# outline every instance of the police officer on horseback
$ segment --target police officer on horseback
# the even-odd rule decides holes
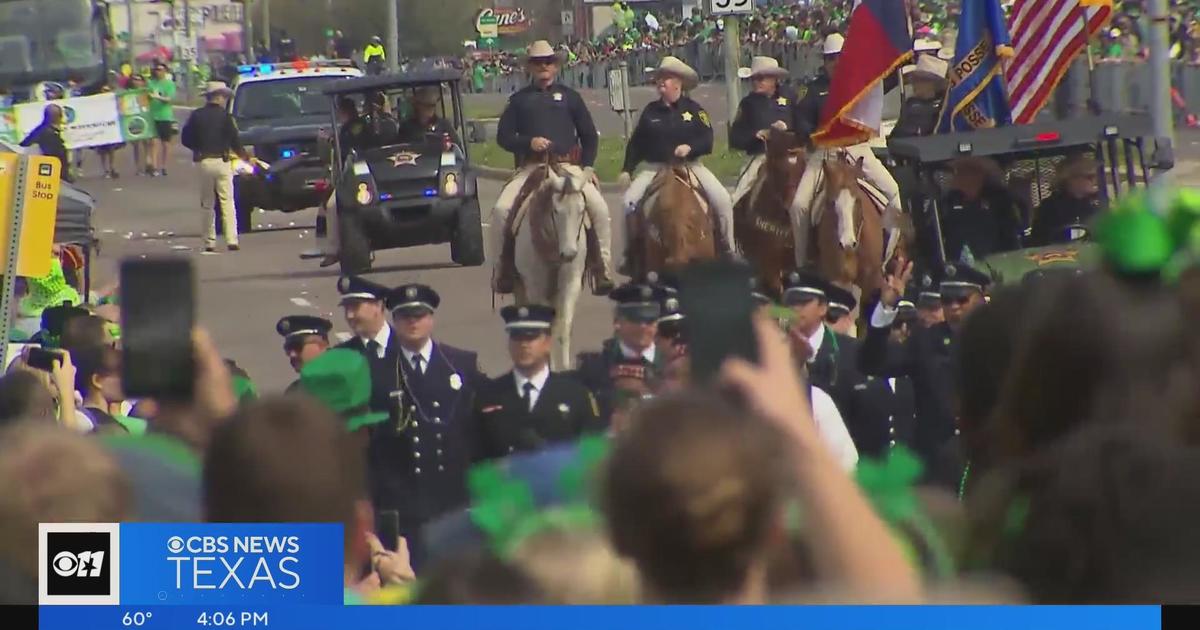
[[[812,208],[822,195],[823,161],[835,154],[831,149],[817,148],[810,152],[807,166],[798,186],[791,208],[797,266],[803,267],[808,264],[808,245],[810,230],[805,228],[811,223]],[[823,111],[845,40],[841,34],[833,33],[826,38],[823,45],[824,65],[805,97],[796,108],[796,128],[811,143],[811,136],[821,129]],[[877,199],[885,214],[884,225],[895,233],[895,218],[901,211],[899,186],[892,175],[874,153],[866,142],[840,149],[850,158],[859,161],[863,177],[877,192],[872,192],[871,196]],[[894,76],[884,80],[884,92],[894,85]]]
[[[606,296],[613,288],[611,273],[611,221],[607,205],[595,183],[593,168],[598,153],[599,136],[586,104],[577,92],[556,82],[560,61],[559,55],[547,41],[539,40],[530,45],[527,51],[527,69],[533,79],[531,84],[511,97],[499,121],[497,140],[501,147],[514,154],[518,169],[502,190],[494,207],[491,225],[494,244],[501,253],[493,278],[493,289],[500,294],[513,293],[516,276],[515,261],[515,238],[509,222],[515,204],[529,176],[549,155],[582,167],[588,182],[583,191],[591,227],[588,231],[588,248],[598,254],[601,260],[592,267],[593,293]]]
[[[733,204],[727,189],[698,159],[713,151],[713,129],[707,112],[685,93],[698,84],[699,77],[695,70],[676,57],[666,56],[656,71],[657,88],[661,98],[646,106],[627,145],[620,182],[625,191],[623,199],[627,234],[625,263],[621,271],[626,275],[634,272],[630,254],[641,249],[638,245],[643,235],[639,234],[636,213],[660,166],[677,160],[685,162],[698,181],[715,217],[714,230],[719,252],[733,256]],[[649,167],[632,178],[631,173],[643,161]]]
[[[928,136],[935,132],[942,105],[942,97],[945,91],[948,63],[931,55],[923,54],[918,57],[916,65],[909,67],[904,75],[906,82],[912,86],[913,93],[905,101],[900,111],[897,123],[890,136],[895,138],[917,136]]]
[[[772,130],[789,131],[794,121],[795,96],[790,91],[779,84],[780,80],[788,74],[773,57],[755,56],[749,69],[754,91],[743,98],[730,130],[729,146],[747,153],[750,158],[742,170],[732,197],[735,206],[744,195],[750,191],[765,160],[766,142]]]

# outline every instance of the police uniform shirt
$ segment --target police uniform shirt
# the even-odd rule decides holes
[[[690,161],[711,153],[713,149],[713,131],[710,118],[703,108],[688,96],[682,96],[674,105],[668,105],[660,99],[648,104],[644,110],[626,148],[623,171],[631,172],[643,161],[653,163],[667,163],[675,159],[674,152],[679,145],[689,145],[692,151],[684,158]]]
[[[342,125],[339,131],[339,143],[344,154],[350,150],[363,150],[368,145],[369,132],[369,128],[366,120],[361,116],[356,116],[355,118]]]
[[[913,389],[911,381],[908,377],[895,377],[885,378],[868,377],[854,386],[854,399],[851,413],[845,417],[847,426],[861,456],[877,459],[886,456],[889,450],[901,445],[912,448],[915,431]]]
[[[192,151],[195,162],[207,158],[227,159],[231,151],[240,153],[242,149],[236,125],[232,117],[224,107],[209,102],[204,106],[192,112],[185,124],[181,138],[181,142]]]
[[[996,253],[1014,250],[1020,246],[1019,210],[1017,203],[1007,192],[995,186],[986,186],[978,199],[969,200],[958,190],[950,190],[945,199],[945,210],[942,214],[942,228],[945,235],[947,261],[962,261],[964,247],[969,247],[972,256],[977,259]]]
[[[896,311],[877,304],[870,317],[870,325],[859,355],[859,364],[864,373],[880,377],[909,377],[913,386],[915,421],[913,444],[915,452],[926,462],[933,461],[944,446],[956,433],[954,404],[955,388],[955,370],[954,366],[955,338],[948,324],[942,322],[927,328],[915,328],[905,342],[898,344],[890,342],[890,327]]]
[[[595,400],[587,388],[570,376],[547,370],[527,380],[512,370],[482,385],[476,400],[472,433],[476,440],[471,459],[476,462],[504,457],[517,453],[540,450],[555,444],[572,441],[588,433],[600,432],[604,429]],[[531,392],[532,408],[523,393],[526,382],[534,385],[535,393]]]
[[[806,139],[819,128],[820,118],[824,103],[830,89],[831,81],[824,68],[821,68],[816,76],[808,84],[806,94],[797,105],[795,109],[795,123],[793,127],[797,133]]]
[[[497,141],[500,146],[515,156],[520,163],[524,163],[531,153],[530,142],[534,137],[547,138],[551,143],[550,151],[557,156],[567,156],[577,145],[580,149],[580,166],[593,167],[599,149],[599,136],[590,112],[582,98],[576,91],[556,83],[543,90],[531,85],[513,94],[501,116],[497,131]]]
[[[796,103],[794,96],[788,90],[780,89],[772,95],[753,93],[743,98],[739,106],[738,112],[730,130],[729,140],[730,146],[751,155],[757,155],[765,152],[765,143],[755,135],[759,132],[770,128],[772,124],[781,121],[788,125],[789,130],[793,129],[794,121],[793,109]]]
[[[1066,228],[1072,225],[1087,224],[1099,210],[1099,196],[1082,199],[1071,196],[1064,191],[1060,190],[1046,198],[1036,210],[1031,232],[1031,246],[1041,246],[1070,241],[1070,235],[1066,233]]]
[[[941,107],[941,98],[926,99],[917,97],[910,97],[903,104],[896,125],[889,136],[896,138],[932,135],[935,131],[939,118]]]

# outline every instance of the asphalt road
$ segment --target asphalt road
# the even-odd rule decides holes
[[[114,280],[121,257],[165,254],[191,256],[198,274],[199,322],[212,332],[226,356],[248,370],[263,391],[280,390],[295,378],[283,355],[275,326],[279,317],[292,314],[318,314],[334,321],[336,331],[347,330],[337,305],[337,268],[320,269],[316,261],[300,261],[299,253],[314,246],[315,209],[292,214],[257,212],[255,222],[261,229],[243,238],[243,251],[202,254],[201,222],[208,219],[199,209],[199,183],[190,155],[176,146],[167,178],[131,177],[131,150],[118,153],[118,168],[127,175],[119,180],[100,180],[97,157],[89,153],[80,184],[98,198],[94,222],[103,245],[94,265],[93,280],[100,285]],[[497,310],[506,302],[494,301],[489,287],[492,253],[483,267],[461,268],[449,263],[449,245],[443,245],[378,252],[372,279],[388,286],[414,281],[430,284],[442,294],[442,305],[437,315],[437,337],[445,342],[479,352],[484,369],[494,375],[507,369],[505,340]],[[574,328],[573,351],[595,348],[611,331],[611,305],[606,299],[582,296]],[[1200,133],[1187,129],[1180,134],[1177,182],[1200,186]],[[486,214],[500,190],[497,182],[481,181],[480,198]],[[610,113],[596,115],[605,134],[621,121]],[[620,221],[614,221],[614,256],[620,256],[622,237]],[[620,207],[615,195],[606,195],[611,209]],[[715,95],[704,94],[705,102],[722,100]],[[592,103],[598,112],[604,105]]]
[[[94,281],[100,285],[114,280],[121,257],[166,254],[191,256],[198,276],[199,322],[213,333],[223,354],[247,370],[263,392],[281,390],[295,378],[283,354],[275,326],[280,317],[293,314],[317,314],[335,322],[335,333],[348,330],[337,305],[337,267],[319,269],[317,261],[301,261],[298,253],[314,246],[315,209],[294,213],[256,213],[255,223],[264,229],[242,237],[242,251],[203,254],[198,179],[188,154],[176,149],[166,178],[131,177],[131,151],[118,153],[118,169],[126,175],[116,180],[98,179],[99,164],[94,155],[88,155],[81,185],[98,198],[94,222],[103,245],[94,265]],[[492,253],[483,267],[463,268],[451,264],[447,245],[378,252],[371,280],[392,286],[414,281],[427,283],[440,292],[443,301],[437,315],[436,337],[446,343],[479,351],[483,368],[492,376],[507,370],[506,341],[498,311],[506,302],[493,303],[489,287]],[[588,295],[582,296],[574,326],[574,350],[594,349],[611,331],[611,308],[607,300]],[[499,191],[499,182],[481,181],[482,206],[490,209]],[[609,196],[610,207],[618,207],[617,199]]]

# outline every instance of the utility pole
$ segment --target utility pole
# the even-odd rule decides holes
[[[198,63],[197,54],[198,56],[198,47],[194,46],[194,40],[192,34],[190,6],[190,0],[183,0],[184,22],[184,34],[185,44],[188,54],[184,60],[186,64],[186,68],[184,72],[184,85],[185,97],[188,103],[192,102],[193,92],[194,74],[192,70],[193,66]]]
[[[723,35],[724,49],[724,69],[725,83],[727,90],[728,112],[736,112],[740,102],[740,80],[738,74],[740,66],[740,41],[739,24],[740,18],[736,15],[725,15],[723,19],[724,23]]]
[[[251,7],[250,0],[243,0],[242,5],[242,26],[243,30],[242,37],[244,53],[247,63],[253,63],[255,59],[253,44],[254,40],[252,12]]]
[[[128,62],[132,68],[135,64],[136,56],[134,33],[134,25],[135,21],[134,14],[134,0],[126,0],[127,18],[126,22],[127,32],[127,45],[129,57]]]
[[[387,21],[386,58],[388,71],[396,74],[399,70],[399,58],[398,5],[397,7],[398,0],[385,0],[387,4]]]
[[[270,8],[270,4],[271,0],[262,0],[262,36],[269,55],[272,53],[271,25]]]
[[[1157,145],[1156,162],[1169,161],[1173,163],[1173,158],[1169,149],[1174,143],[1174,127],[1173,114],[1170,97],[1171,83],[1168,25],[1168,0],[1149,0],[1148,5],[1148,13],[1150,22],[1149,37],[1149,66],[1151,73],[1151,83],[1150,87],[1151,103],[1150,111]]]

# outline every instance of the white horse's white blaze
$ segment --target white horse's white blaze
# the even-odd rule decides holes
[[[515,261],[520,280],[517,304],[545,304],[556,308],[556,317],[553,323],[554,345],[551,357],[552,368],[556,370],[570,369],[572,357],[570,343],[576,303],[582,291],[585,266],[586,234],[583,227],[586,205],[583,190],[586,180],[582,170],[572,166],[560,166],[564,175],[558,175],[551,171],[544,185],[557,194],[551,196],[554,205],[554,226],[559,245],[559,261],[545,262],[536,251],[528,218],[520,229],[516,240]]]
[[[849,190],[841,190],[835,200],[834,204],[837,215],[838,234],[840,245],[845,249],[854,249],[857,245],[857,237],[854,222],[855,198]]]

